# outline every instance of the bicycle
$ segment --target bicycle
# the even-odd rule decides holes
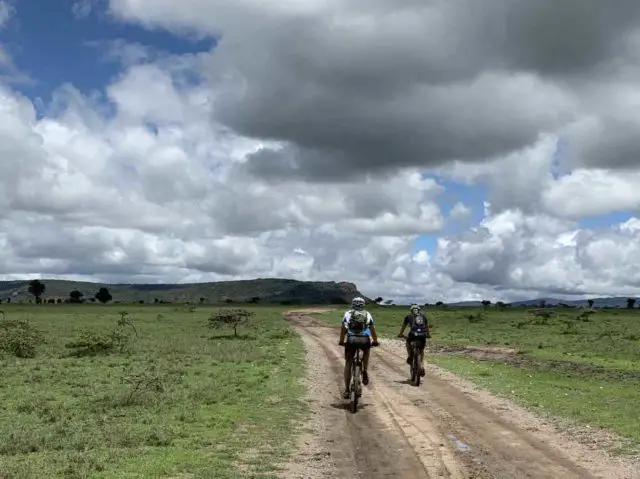
[[[423,340],[426,344],[426,334],[414,334],[413,338],[411,342],[412,356],[412,361],[410,365],[410,382],[416,386],[416,387],[420,387],[421,377],[421,372],[420,357],[422,345]],[[407,338],[403,335],[399,337]]]
[[[357,413],[359,399],[362,394],[362,382],[361,378],[362,372],[362,359],[363,349],[368,344],[372,347],[377,347],[379,343],[370,342],[369,336],[359,335],[352,335],[347,338],[347,344],[355,348],[354,355],[351,364],[351,378],[350,395],[351,409],[352,413]]]

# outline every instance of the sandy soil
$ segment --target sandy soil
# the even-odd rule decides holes
[[[471,478],[556,478],[569,479],[610,478],[640,479],[640,465],[629,460],[613,459],[598,449],[598,441],[591,441],[590,445],[573,441],[568,434],[561,434],[551,425],[516,406],[483,391],[447,372],[430,365],[423,383],[419,388],[408,385],[403,343],[398,340],[383,341],[380,348],[374,348],[370,368],[371,384],[364,390],[361,408],[355,415],[348,411],[348,402],[341,399],[343,359],[342,349],[337,344],[337,331],[299,312],[289,312],[287,319],[300,333],[307,347],[309,373],[306,382],[313,415],[301,439],[297,455],[281,476],[286,479],[301,478]]]

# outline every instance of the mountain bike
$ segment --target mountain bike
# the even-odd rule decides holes
[[[356,349],[353,357],[351,369],[351,390],[350,388],[351,396],[351,411],[355,414],[357,411],[359,398],[361,397],[362,391],[361,375],[362,369],[362,359],[363,349]]]
[[[421,378],[420,369],[421,371],[420,362],[420,355],[424,342],[426,348],[426,335],[418,333],[414,335],[410,344],[412,352],[412,361],[410,365],[410,382],[416,386],[416,387],[420,387]],[[402,337],[407,337],[403,335]]]
[[[351,395],[350,399],[351,405],[351,411],[356,414],[359,400],[362,394],[362,362],[363,348],[370,344],[371,348],[379,345],[372,342],[368,336],[360,335],[352,335],[347,338],[347,344],[355,348],[353,359],[351,363],[351,382],[350,391]]]

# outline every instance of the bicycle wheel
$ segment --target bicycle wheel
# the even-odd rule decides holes
[[[357,412],[359,398],[361,394],[361,382],[360,373],[361,375],[360,354],[358,350],[354,358],[352,369],[352,412],[355,413]]]
[[[412,343],[411,346],[413,354],[412,355],[412,361],[410,367],[410,380],[412,384],[415,384],[416,380],[417,375],[418,377],[418,372],[416,368],[417,361],[416,356],[416,350],[415,343]]]
[[[416,388],[420,386],[421,377],[420,372],[420,348],[417,342],[413,346],[414,350],[413,367],[413,373],[415,378],[415,382]]]

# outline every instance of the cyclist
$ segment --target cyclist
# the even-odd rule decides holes
[[[370,346],[378,346],[377,336],[373,318],[369,312],[365,310],[365,301],[362,297],[357,297],[352,300],[352,308],[344,314],[341,324],[341,329],[339,345],[345,347],[345,366],[344,370],[345,390],[342,398],[349,399],[350,395],[351,371],[353,357],[356,349],[360,346],[363,350],[362,363],[362,382],[365,386],[369,383],[368,370],[368,366],[370,354]],[[345,346],[345,337],[347,341]]]
[[[397,337],[404,337],[404,331],[409,325],[409,333],[406,339],[406,348],[408,356],[407,360],[407,364],[411,365],[413,360],[413,353],[411,343],[414,339],[420,341],[420,376],[425,377],[424,362],[424,351],[426,344],[426,339],[431,337],[428,320],[426,316],[421,310],[420,306],[415,304],[410,307],[410,313],[405,317],[400,331]]]

